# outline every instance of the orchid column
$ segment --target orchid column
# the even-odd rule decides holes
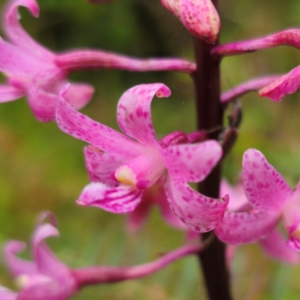
[[[179,4],[167,5],[162,1],[164,5],[174,13],[194,36],[194,47],[197,69],[192,75],[194,81],[195,89],[197,116],[197,130],[206,130],[214,132],[211,137],[216,139],[219,132],[222,127],[223,117],[223,109],[220,100],[220,58],[212,57],[211,53],[212,47],[218,43],[218,35],[220,26],[220,22],[217,10],[217,0],[188,0],[184,4],[178,1]],[[228,275],[225,262],[225,245],[215,238],[211,244],[199,256],[201,261],[209,298],[212,300],[231,299]],[[219,191],[221,172],[221,166],[219,163],[210,174],[199,186],[199,191],[208,196],[215,198],[219,198]],[[206,238],[214,233],[207,233],[202,236]]]

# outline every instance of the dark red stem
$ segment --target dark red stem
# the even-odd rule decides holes
[[[194,40],[195,50],[195,57],[197,66],[197,70],[193,75],[196,97],[197,121],[197,130],[210,130],[223,126],[223,109],[220,100],[220,58],[212,57],[211,52],[213,46],[195,38]],[[225,245],[216,238],[215,238],[209,246],[201,252],[198,256],[201,262],[209,300],[231,300],[232,298],[230,290],[228,269],[227,271],[225,256]],[[219,191],[221,176],[221,166],[219,163],[212,172],[199,186],[199,191],[204,194],[211,197],[219,198]],[[203,235],[204,239],[214,233],[208,233]],[[214,5],[217,9],[217,0],[213,0]],[[212,137],[217,139],[217,136]]]

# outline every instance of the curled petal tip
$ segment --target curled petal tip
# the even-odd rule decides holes
[[[213,44],[216,40],[219,32],[220,26],[220,19],[216,9],[210,0],[177,0],[179,1],[171,0],[161,0],[162,5],[172,12],[178,18],[188,30],[192,34],[208,43]]]
[[[292,70],[288,73],[280,77],[276,80],[260,90],[259,91],[259,96],[263,97],[267,97],[277,102],[281,101],[284,96],[288,94],[292,94],[296,92],[300,87],[300,65]]]
[[[159,98],[168,97],[171,95],[171,91],[167,86],[163,85],[162,85],[160,89],[156,92],[156,96]]]

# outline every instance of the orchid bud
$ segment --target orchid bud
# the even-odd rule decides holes
[[[208,43],[213,44],[216,40],[219,32],[220,26],[220,20],[217,11],[211,1],[212,0],[161,0],[162,5],[172,12],[183,24],[188,30],[192,34]]]

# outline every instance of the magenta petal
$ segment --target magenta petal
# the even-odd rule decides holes
[[[29,87],[28,94],[28,101],[31,108],[35,116],[39,121],[44,122],[49,122],[55,120],[55,113],[57,104],[59,100],[58,92],[52,89],[58,82],[59,79],[56,77],[60,75],[60,72],[57,72],[57,74],[53,74],[51,69],[36,76],[33,80]]]
[[[56,115],[57,123],[61,130],[74,137],[87,142],[99,148],[103,151],[118,155],[122,158],[130,158],[133,156],[139,155],[143,151],[143,147],[134,141],[128,138],[122,134],[100,123],[98,123],[80,113],[75,110],[61,97],[57,107],[57,111]]]
[[[267,236],[261,240],[260,239],[260,244],[261,246],[267,254],[273,258],[289,263],[294,264],[298,263],[300,258],[297,252],[287,247],[285,240],[285,238],[279,230],[275,229],[274,228]]]
[[[88,172],[91,181],[96,182],[101,182],[110,185],[115,185],[119,182],[115,178],[114,174],[117,168],[124,164],[125,160],[120,160],[117,156],[102,152],[101,150],[96,147],[92,146],[87,146],[84,151],[86,168]]]
[[[136,232],[143,224],[148,216],[151,209],[154,204],[153,199],[150,199],[151,195],[148,194],[149,188],[144,194],[142,198],[142,200],[132,212],[128,214],[128,221],[127,225],[130,232]]]
[[[224,195],[228,194],[230,196],[230,200],[227,208],[228,208],[229,211],[236,211],[249,205],[248,201],[244,192],[243,186],[242,184],[238,184],[235,186],[231,186],[224,178],[221,182],[220,191],[220,195]]]
[[[120,98],[117,109],[117,119],[119,126],[123,131],[123,132],[145,145],[158,145],[152,122],[151,111],[151,103],[154,96],[161,97],[168,97],[171,93],[168,87],[160,83],[154,84],[142,84],[134,87],[126,91]]]
[[[40,72],[41,69],[49,67],[49,64],[47,64],[43,61],[41,61],[32,56],[25,53],[20,49],[13,45],[12,45],[5,41],[0,39],[0,71],[4,72],[9,78],[12,74],[14,76],[27,77],[32,74]]]
[[[223,219],[214,230],[219,239],[226,243],[233,244],[241,244],[254,242],[262,238],[268,234],[276,225],[280,215],[263,213],[255,211],[249,212],[225,212]]]
[[[69,103],[77,110],[79,110],[85,106],[91,99],[94,93],[94,89],[91,85],[87,84],[79,83],[70,83],[64,95],[64,97],[68,103]],[[64,82],[60,85],[65,86]]]
[[[249,149],[244,153],[243,164],[243,176],[245,193],[250,204],[256,209],[263,212],[280,212],[283,207],[292,196],[292,191],[280,173],[278,173],[274,167],[270,165],[262,153],[254,149]]]
[[[300,251],[300,183],[298,183],[297,187],[294,192],[289,202],[285,207],[282,214],[283,223],[289,235],[289,238],[287,242],[287,245],[291,248],[295,250]]]
[[[38,273],[35,263],[20,258],[15,255],[24,250],[26,246],[25,243],[17,241],[10,241],[5,245],[4,250],[4,254],[5,262],[13,276],[15,277],[26,274],[27,275],[37,275]]]
[[[50,277],[54,279],[60,280],[65,277],[69,277],[70,272],[67,267],[56,258],[52,252],[48,247],[44,241],[47,237],[55,237],[59,236],[59,232],[55,227],[50,224],[44,224],[38,226],[33,236],[32,242],[33,246],[33,253],[35,261],[38,271],[42,274]]]
[[[133,211],[140,202],[143,194],[143,191],[138,190],[129,185],[120,185],[116,187],[111,187],[106,185],[102,183],[91,183],[85,187],[76,203],[83,206],[95,206],[110,212],[119,214],[120,213],[127,213]]]
[[[186,224],[188,228],[197,232],[207,232],[213,230],[221,220],[228,204],[228,197],[221,199],[215,199],[207,197],[199,193],[194,190],[184,182],[181,182],[168,176],[166,183],[166,190],[167,198],[172,209],[182,222]]]
[[[284,75],[273,82],[259,91],[259,95],[263,97],[267,97],[270,98],[275,101],[279,101],[286,95],[295,93],[300,87],[300,65],[292,70],[287,74]]]
[[[166,166],[172,177],[177,178],[184,181],[191,182],[198,182],[203,180],[212,170],[221,157],[222,155],[222,149],[219,143],[215,141],[207,141],[202,143],[194,144],[184,144],[174,145],[162,150],[163,158]]]
[[[18,296],[18,294],[7,289],[2,286],[0,286],[0,299],[3,300],[16,300]]]
[[[51,60],[54,58],[54,54],[47,50],[32,39],[22,27],[19,22],[20,16],[19,18],[18,7],[23,6],[27,8],[31,12],[33,16],[38,17],[39,15],[39,6],[35,0],[10,0],[5,10],[4,15],[4,30],[7,36],[13,44],[14,44],[30,54],[30,53],[34,53],[34,55],[42,60]]]
[[[16,88],[12,86],[6,85],[0,85],[0,103],[8,102],[13,101],[22,97],[25,95],[24,91],[21,89]]]

